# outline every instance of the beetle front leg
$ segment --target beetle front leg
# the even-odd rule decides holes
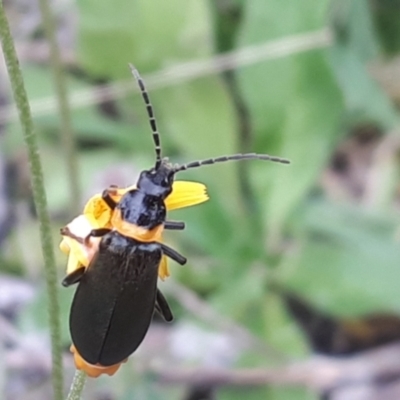
[[[89,237],[101,237],[111,232],[113,230],[109,228],[97,228],[99,229],[94,229],[89,233]]]
[[[165,221],[164,224],[164,228],[170,230],[184,230],[185,228],[185,223],[181,221]]]
[[[117,193],[117,187],[116,185],[112,185],[107,189],[105,189],[102,193],[102,198],[107,205],[108,205],[111,210],[113,210],[116,208],[117,204],[113,198],[112,199],[112,195],[116,195]]]
[[[163,253],[168,257],[175,261],[179,264],[182,265],[186,264],[187,260],[187,259],[175,250],[166,245],[162,243],[160,243]]]
[[[63,236],[65,236],[75,240],[79,243],[84,243],[85,239],[72,233],[68,226],[67,226],[60,229],[60,234]]]

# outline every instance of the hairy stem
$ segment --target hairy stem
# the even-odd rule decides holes
[[[50,220],[47,208],[47,202],[43,179],[42,167],[40,157],[38,150],[37,139],[34,128],[27,96],[15,49],[8,22],[2,2],[0,2],[0,38],[11,84],[11,87],[18,111],[29,159],[32,187],[35,205],[40,223],[40,228],[41,242],[44,261],[48,296],[48,306],[51,335],[52,350],[54,399],[59,400],[63,399],[63,384],[60,331],[57,277],[50,225]]]
[[[71,385],[70,391],[68,395],[67,400],[80,400],[81,398],[82,392],[84,388],[86,380],[86,373],[82,371],[77,370],[75,373],[72,384]]]

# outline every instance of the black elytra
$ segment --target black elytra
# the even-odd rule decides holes
[[[166,321],[171,321],[173,317],[167,301],[157,286],[158,270],[163,254],[182,265],[186,263],[186,258],[164,244],[156,242],[142,242],[110,229],[98,229],[92,231],[91,235],[101,237],[98,251],[86,269],[82,268],[73,272],[63,280],[63,285],[67,286],[79,282],[71,307],[70,318],[70,330],[73,344],[81,357],[89,363],[109,366],[122,362],[138,348],[147,333],[154,311],[159,312]],[[112,209],[120,211],[122,220],[144,229],[150,230],[161,225],[166,229],[182,230],[185,226],[183,222],[167,221],[165,200],[172,191],[174,177],[177,172],[206,165],[228,161],[255,159],[265,160],[288,164],[288,160],[263,154],[249,153],[217,157],[181,165],[171,165],[166,158],[161,158],[161,142],[152,106],[142,78],[134,67],[130,66],[132,73],[138,83],[148,114],[157,158],[154,167],[141,173],[135,189],[128,191],[117,204],[112,199],[106,189],[102,196],[108,206]]]
[[[156,304],[157,280],[159,264],[162,256],[162,250],[159,243],[141,243],[133,239],[125,237],[116,232],[111,232],[104,236],[100,243],[99,250],[86,273],[82,276],[74,297],[71,309],[70,322],[72,340],[80,355],[89,363],[108,366],[121,362],[137,349],[144,338],[149,326]]]

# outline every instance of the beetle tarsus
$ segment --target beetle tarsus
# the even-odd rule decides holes
[[[83,265],[82,267],[81,267],[69,274],[63,279],[62,284],[65,287],[67,287],[76,283],[80,281],[80,280],[84,274],[86,269]]]
[[[156,302],[155,307],[157,311],[163,318],[166,322],[171,322],[173,319],[173,315],[168,303],[166,299],[162,293],[159,289],[157,289],[156,296]]]

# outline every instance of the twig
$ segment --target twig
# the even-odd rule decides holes
[[[52,71],[61,123],[60,129],[66,161],[69,182],[70,204],[71,215],[78,214],[80,205],[80,193],[78,177],[77,155],[73,131],[71,121],[71,117],[64,74],[60,59],[60,52],[57,44],[56,33],[54,18],[51,11],[49,0],[41,0],[39,1],[45,32],[49,43],[50,51],[50,64]]]
[[[280,368],[268,368],[238,369],[234,370],[211,368],[166,368],[158,367],[150,370],[161,383],[170,384],[200,385],[207,386],[257,386],[266,385],[289,386],[300,386],[322,391],[328,390],[338,386],[354,385],[378,380],[387,377],[400,376],[400,344],[396,343],[351,357],[341,358],[315,356],[305,361],[292,363]]]
[[[48,297],[48,307],[50,324],[52,347],[53,377],[54,399],[59,400],[63,399],[63,383],[61,349],[59,314],[59,307],[57,291],[57,277],[49,217],[47,207],[47,202],[43,179],[42,167],[37,145],[37,141],[32,120],[27,96],[25,88],[8,22],[4,11],[3,2],[0,2],[0,37],[11,84],[13,94],[17,107],[29,158],[30,167],[34,200],[40,223],[40,229],[42,249],[44,260]]]
[[[180,64],[151,74],[144,77],[147,87],[152,90],[178,84],[224,71],[235,69],[242,66],[255,64],[262,61],[279,58],[303,52],[325,48],[333,44],[333,38],[330,30],[325,29],[317,31],[270,41],[257,45],[250,46],[214,57],[207,60],[198,60]],[[70,108],[77,109],[123,97],[137,90],[136,84],[131,80],[110,84],[87,90],[79,90],[72,93],[69,97]],[[53,97],[47,97],[32,101],[32,112],[36,116],[52,114],[56,111],[56,105]],[[0,123],[16,118],[16,111],[12,108],[0,108]]]

